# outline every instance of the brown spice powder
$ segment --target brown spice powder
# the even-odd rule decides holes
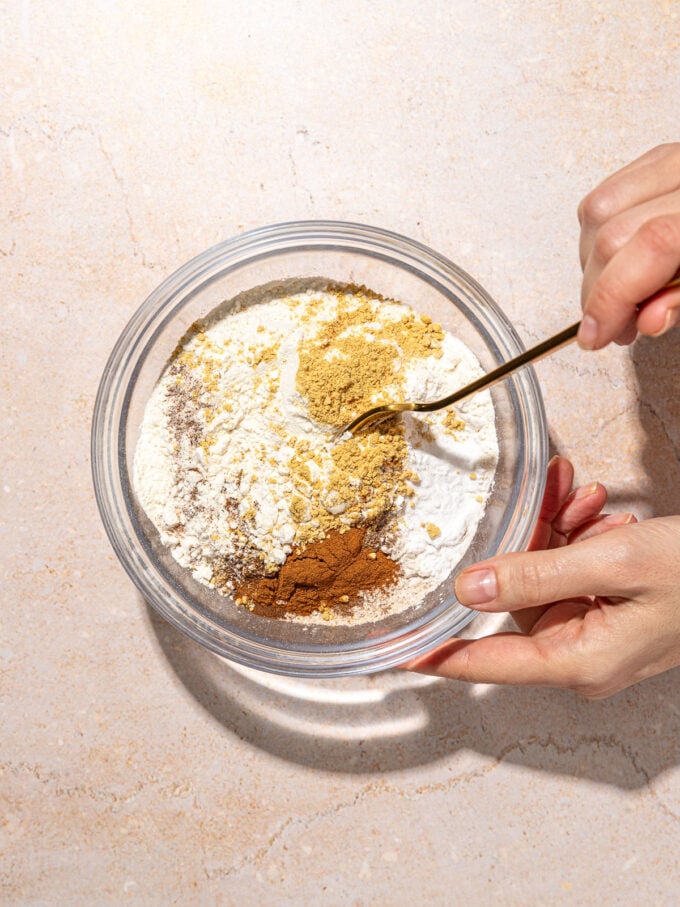
[[[366,529],[354,528],[345,532],[333,531],[324,539],[292,553],[276,576],[249,580],[241,584],[235,591],[236,601],[261,616],[280,617],[287,615],[308,615],[318,610],[326,620],[335,612],[349,612],[359,602],[362,592],[382,589],[394,583],[399,577],[399,565],[379,550],[373,550],[364,546]]]

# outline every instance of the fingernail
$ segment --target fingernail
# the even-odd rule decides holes
[[[457,579],[455,585],[456,595],[464,605],[478,605],[493,601],[497,596],[497,579],[494,569],[481,569],[461,573]]]
[[[658,337],[664,334],[677,323],[678,310],[669,309],[666,314],[664,326],[657,332],[649,336]]]
[[[573,495],[573,499],[581,499],[590,496],[596,492],[598,488],[598,482],[595,482],[589,485],[580,487],[575,490]]]
[[[635,516],[631,513],[626,514],[615,514],[604,516],[604,522],[612,526],[625,526],[637,521]]]
[[[597,321],[590,315],[584,315],[578,332],[577,339],[580,346],[585,349],[594,349],[597,342],[599,327]]]

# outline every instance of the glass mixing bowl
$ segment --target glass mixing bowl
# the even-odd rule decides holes
[[[267,226],[230,239],[200,254],[166,279],[141,306],[119,337],[105,369],[96,399],[92,431],[92,466],[96,497],[107,533],[119,559],[145,599],[169,621],[198,642],[237,663],[281,674],[326,677],[372,672],[392,667],[420,654],[460,631],[474,615],[453,596],[454,573],[478,559],[525,548],[535,522],[543,494],[548,451],[546,422],[540,391],[533,371],[529,367],[492,390],[500,455],[494,486],[482,521],[462,562],[451,565],[451,576],[438,588],[407,610],[371,624],[314,626],[256,616],[224,596],[199,584],[172,558],[138,504],[131,478],[134,453],[145,405],[174,348],[189,326],[220,304],[260,285],[303,278],[328,280],[366,286],[385,297],[394,298],[431,317],[469,346],[487,371],[524,350],[510,323],[484,289],[453,263],[418,242],[381,229],[353,223],[312,221]]]

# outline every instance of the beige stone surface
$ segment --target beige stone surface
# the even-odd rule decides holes
[[[680,4],[671,0],[546,3],[403,0],[93,3],[3,2],[0,35],[0,278],[2,290],[1,557],[0,901],[5,904],[441,905],[476,904],[676,905],[680,895],[680,672],[671,672],[602,702],[588,703],[567,692],[466,686],[399,674],[317,683],[280,679],[235,668],[201,649],[150,614],[111,552],[94,503],[89,470],[89,423],[97,383],[116,336],[148,292],[180,264],[213,243],[258,225],[303,217],[358,220],[405,232],[451,257],[487,287],[530,342],[572,321],[578,312],[577,201],[603,176],[656,143],[678,138]],[[640,516],[680,511],[679,332],[658,341],[588,356],[573,349],[539,366],[554,446],[574,459],[580,480],[605,480],[617,507],[632,507]]]

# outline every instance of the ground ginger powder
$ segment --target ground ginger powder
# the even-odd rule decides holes
[[[403,360],[429,356],[441,357],[442,328],[427,316],[421,316],[409,311],[394,319],[378,319],[371,301],[379,298],[365,290],[350,294],[336,293],[339,305],[337,318],[325,322],[301,342],[298,349],[299,361],[296,383],[297,390],[306,399],[309,415],[317,421],[338,428],[350,422],[353,417],[374,406],[394,399],[395,391],[404,390],[401,375]]]

